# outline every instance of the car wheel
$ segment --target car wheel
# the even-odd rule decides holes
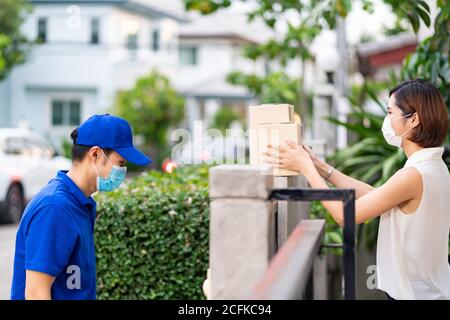
[[[10,186],[7,194],[5,204],[6,222],[11,223],[16,223],[20,222],[24,209],[24,195],[21,186],[17,184],[14,184]]]

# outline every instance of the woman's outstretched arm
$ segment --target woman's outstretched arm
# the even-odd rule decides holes
[[[420,199],[422,194],[422,179],[420,173],[414,168],[405,168],[398,172],[383,185],[357,199],[355,203],[355,222],[358,224],[374,218],[401,204],[413,199]],[[329,187],[316,168],[309,154],[302,146],[288,142],[288,147],[272,147],[278,154],[268,154],[268,162],[276,167],[298,171],[304,175],[310,184],[312,188],[328,189]],[[335,201],[321,201],[324,206],[339,225],[343,225],[343,203]]]
[[[332,173],[329,177],[327,181],[333,185],[338,188],[345,189],[355,189],[356,199],[374,190],[375,188],[366,183],[353,178],[341,172],[336,169],[334,169]],[[305,145],[304,147],[309,154],[318,172],[322,178],[327,178],[329,171],[332,167],[325,162],[319,159],[309,147]]]

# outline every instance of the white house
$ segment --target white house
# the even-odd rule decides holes
[[[248,22],[246,13],[223,10],[210,15],[192,18],[189,23],[180,25],[179,40],[179,72],[176,78],[176,85],[179,91],[186,97],[189,125],[192,129],[192,121],[199,120],[209,122],[220,107],[231,107],[245,118],[248,105],[254,103],[254,96],[243,87],[230,85],[227,81],[227,75],[233,71],[239,71],[258,74],[262,75],[265,71],[265,65],[263,60],[254,62],[242,56],[243,49],[246,45],[262,43],[269,39],[270,33],[262,24]]]
[[[25,35],[30,39],[39,39],[42,44],[35,46],[25,64],[17,66],[5,80],[0,83],[0,127],[12,127],[25,124],[35,131],[43,135],[58,147],[63,139],[68,139],[70,131],[91,114],[108,111],[118,90],[129,88],[139,76],[145,74],[155,67],[173,79],[178,63],[178,25],[183,18],[168,12],[162,11],[142,2],[136,2],[125,0],[70,1],[58,0],[31,0],[34,9],[27,17],[22,27]]]

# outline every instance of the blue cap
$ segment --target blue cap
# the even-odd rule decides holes
[[[79,145],[92,146],[97,146],[106,149],[112,149],[128,161],[137,165],[145,166],[152,162],[150,158],[133,146],[132,132],[130,124],[125,120],[119,117],[108,114],[102,115],[93,115],[79,126],[77,139],[75,143]]]

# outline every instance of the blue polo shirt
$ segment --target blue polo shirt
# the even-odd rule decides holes
[[[96,264],[94,246],[94,226],[96,214],[96,204],[92,197],[86,197],[73,181],[66,175],[67,171],[59,171],[56,177],[49,182],[32,200],[26,208],[17,232],[14,265],[14,271],[11,292],[11,299],[20,300],[25,298],[25,286],[26,270],[38,271],[56,277],[51,289],[52,299],[59,300],[82,299],[96,299]]]

